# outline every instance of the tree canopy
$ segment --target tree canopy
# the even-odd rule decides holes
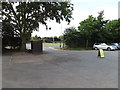
[[[97,14],[100,14],[96,17],[91,16],[93,15],[89,15],[87,19],[84,20],[79,23],[78,29],[73,28],[69,28],[65,30],[64,36],[65,44],[69,47],[89,47],[87,46],[91,47],[94,43],[103,43],[101,42],[108,43],[120,43],[120,38],[119,40],[120,34],[120,19],[116,20],[104,20],[104,11],[102,11]]]
[[[48,28],[47,25],[47,20],[56,20],[57,23],[59,23],[63,20],[67,21],[69,24],[72,17],[73,4],[72,4],[69,2],[2,2],[2,6],[3,10],[2,9],[3,20],[5,20],[9,21],[9,23],[13,24],[14,27],[16,32],[19,33],[20,37],[22,41],[22,49],[25,50],[25,45],[26,41],[30,39],[31,35],[31,34],[33,31],[34,30],[38,30],[39,24],[40,23],[46,26],[46,30]]]

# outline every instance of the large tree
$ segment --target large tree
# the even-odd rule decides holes
[[[10,23],[14,24],[15,31],[20,35],[22,42],[22,48],[20,49],[25,50],[25,46],[27,39],[28,41],[30,37],[32,32],[34,31],[32,30],[38,30],[39,24],[40,23],[45,25],[47,30],[47,20],[56,20],[57,23],[60,23],[62,19],[63,20],[68,21],[66,22],[70,23],[70,19],[72,18],[71,14],[72,16],[73,5],[69,2],[3,2],[2,5],[3,11],[2,9],[3,20],[9,20]]]
[[[83,37],[84,40],[85,38],[86,42],[86,47],[88,47],[89,43],[90,39],[91,41],[91,37],[93,33],[93,31],[94,33],[96,28],[95,27],[97,23],[97,22],[96,18],[91,15],[89,16],[88,17],[88,18],[83,21],[80,22],[80,26],[78,26],[78,30],[80,30],[80,32]]]
[[[106,42],[107,40],[106,40],[106,36],[108,35],[108,32],[105,30],[105,26],[107,22],[110,20],[104,20],[104,11],[101,11],[101,12],[100,11],[98,17],[97,17],[97,22],[96,22],[97,23],[95,28],[96,28],[96,33],[94,34],[96,36],[96,40],[95,40],[96,42]],[[96,35],[95,34],[96,34]]]
[[[72,48],[75,47],[73,48],[78,47],[80,46],[80,40],[81,42],[80,37],[81,39],[80,34],[80,32],[77,32],[79,31],[74,28],[76,27],[68,27],[70,28],[66,28],[66,30],[64,32],[64,38],[63,38],[65,43],[67,46],[67,47]]]
[[[15,29],[13,24],[9,23],[9,21],[5,20],[3,20],[2,23],[2,37],[3,35],[2,42],[2,46],[3,48],[7,46],[12,46],[10,47],[15,49],[16,47],[20,47],[21,46],[21,42],[20,35],[19,34],[15,32]]]
[[[105,35],[109,32],[106,31],[104,27],[105,27],[105,25],[108,21],[109,20],[104,20],[103,14],[104,16],[104,11],[102,11],[98,13],[100,14],[96,17],[94,17],[91,15],[86,19],[84,21],[80,22],[80,25],[78,26],[78,30],[80,30],[80,32],[85,40],[86,40],[86,47],[88,47],[90,41],[91,43],[98,42],[106,42],[106,38]]]
[[[109,31],[109,41],[112,42],[120,42],[120,38],[119,40],[120,36],[120,19],[116,20],[113,20],[108,22],[105,26],[105,29],[108,33]]]

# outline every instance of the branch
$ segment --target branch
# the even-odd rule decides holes
[[[17,15],[11,3],[9,3],[10,6],[13,13],[14,17],[16,20],[18,27],[19,25],[20,32],[21,34],[21,29],[20,20],[17,16]]]

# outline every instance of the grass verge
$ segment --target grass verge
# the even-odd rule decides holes
[[[87,47],[74,48],[60,48],[60,44],[60,43],[43,43],[44,47],[52,47],[56,49],[65,50],[94,50],[92,49],[94,48],[90,47],[85,48]],[[61,43],[61,45],[63,45],[63,43]]]
[[[94,50],[90,47],[86,48],[58,48],[56,49],[67,50]]]

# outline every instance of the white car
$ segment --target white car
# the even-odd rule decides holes
[[[112,46],[116,48],[114,49],[119,49],[119,44],[117,43],[111,43]]]
[[[106,44],[107,43],[95,43],[93,46],[93,47],[95,50],[102,49],[110,51],[111,50],[115,50],[116,48],[114,46]]]

